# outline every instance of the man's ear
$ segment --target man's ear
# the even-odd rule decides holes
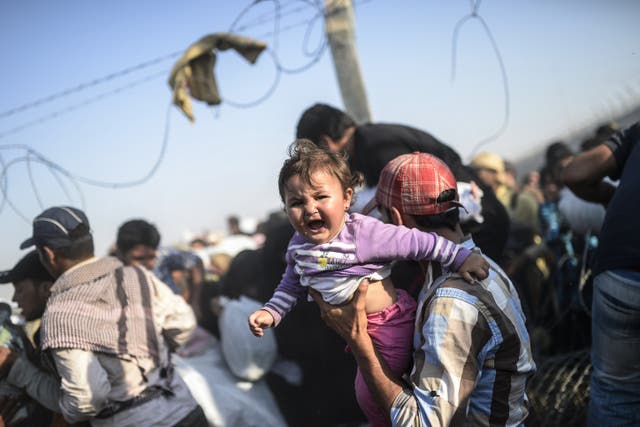
[[[126,254],[126,253],[122,251],[118,248],[116,248],[114,253],[113,255],[118,259],[124,263],[125,263],[126,259],[127,259]]]
[[[50,290],[53,284],[53,282],[49,281],[45,281],[40,284],[37,288],[37,292],[42,299],[45,300],[50,296]]]
[[[388,219],[395,225],[405,225],[405,223],[403,219],[403,216],[396,207],[392,207],[388,209],[388,210],[390,218]]]
[[[411,215],[402,213],[395,207],[391,207],[389,210],[391,220],[393,224],[398,225],[403,225],[408,228],[419,228],[413,217]]]
[[[53,265],[56,260],[56,256],[54,251],[50,248],[46,246],[44,246],[42,250],[42,252],[45,257],[45,258],[49,265]]]
[[[346,129],[338,139],[335,139],[327,135],[321,135],[321,143],[327,147],[331,152],[340,152],[347,151],[349,155],[353,155],[352,139],[357,127],[353,126]]]
[[[332,152],[336,152],[340,150],[340,147],[338,143],[334,139],[327,135],[323,135],[320,137],[321,147],[325,147],[328,151]]]

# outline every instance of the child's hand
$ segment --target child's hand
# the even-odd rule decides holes
[[[272,327],[274,323],[274,318],[268,311],[261,309],[255,311],[250,315],[248,319],[249,327],[251,331],[255,336],[260,337],[264,335],[263,329]]]
[[[472,283],[477,279],[482,280],[488,277],[489,264],[482,255],[476,253],[472,253],[463,263],[459,269],[458,272],[467,282]]]

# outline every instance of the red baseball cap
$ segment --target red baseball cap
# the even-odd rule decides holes
[[[464,207],[459,201],[457,189],[457,182],[452,172],[444,162],[435,156],[426,153],[414,152],[414,153],[402,155],[390,161],[383,169],[377,187],[375,197],[363,210],[364,215],[377,206],[382,206],[387,208],[394,207],[402,213],[413,215],[433,215],[442,213],[453,208]]]

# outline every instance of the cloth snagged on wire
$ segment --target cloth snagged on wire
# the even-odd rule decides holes
[[[168,82],[173,91],[173,103],[181,109],[191,122],[195,121],[189,95],[198,100],[203,101],[210,105],[217,105],[221,103],[221,98],[213,70],[216,62],[216,51],[221,51],[233,49],[253,65],[261,53],[267,47],[266,43],[246,37],[228,33],[215,33],[203,37],[188,48],[183,55],[174,65]]]

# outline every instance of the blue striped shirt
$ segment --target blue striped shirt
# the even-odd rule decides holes
[[[491,265],[489,277],[482,281],[470,284],[449,272],[435,282],[428,279],[419,297],[414,338],[414,366],[409,379],[410,386],[397,396],[391,408],[391,419],[394,426],[472,425],[476,426],[518,426],[523,424],[529,412],[525,388],[527,379],[535,370],[525,319],[517,292],[505,273],[491,260],[485,256]],[[462,243],[468,248],[475,247],[471,239]]]

